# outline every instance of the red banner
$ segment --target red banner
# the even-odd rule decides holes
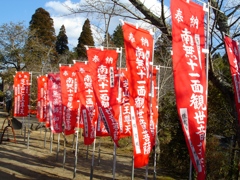
[[[78,62],[73,65],[77,68],[78,86],[79,87],[78,91],[81,104],[81,113],[83,122],[84,134],[84,145],[88,145],[92,144],[95,138],[95,130],[97,119],[98,113],[97,115],[96,108],[97,110],[95,96],[93,90],[93,84],[91,74],[88,68],[88,65],[84,63],[78,63]]]
[[[173,69],[175,91],[176,95],[177,107],[186,141],[191,159],[195,168],[198,173],[198,179],[201,180],[205,179],[205,148],[206,136],[207,114],[207,102],[206,69],[205,56],[202,49],[205,47],[204,22],[204,14],[203,7],[191,1],[188,3],[184,0],[172,0],[171,3],[172,25],[172,29]]]
[[[240,125],[240,66],[240,50],[238,44],[238,42],[233,40],[229,37],[225,36],[225,38],[224,39],[227,53],[230,66],[230,69],[232,77],[233,85],[234,85],[235,99],[236,108],[238,115],[238,121]]]
[[[100,116],[98,116],[97,125],[96,132],[96,136],[102,137],[106,136],[104,137],[109,136],[110,136],[110,135],[106,128],[105,127],[104,122],[102,121]]]
[[[144,29],[135,26],[130,24],[124,23],[123,27],[124,42],[126,54],[126,60],[128,72],[129,82],[130,104],[130,108],[132,124],[132,133],[134,148],[134,167],[139,168],[144,166],[148,164],[149,156],[153,145],[153,141],[149,126],[149,96],[150,80],[149,75],[150,65],[152,60],[153,42],[153,37],[150,32]]]
[[[37,117],[40,123],[41,122],[45,122],[47,117],[47,112],[46,110],[48,102],[47,101],[47,84],[48,80],[47,76],[40,76],[40,78],[39,76],[37,80],[38,88],[38,93],[37,110]]]
[[[64,118],[63,116],[64,126],[64,131],[65,135],[67,135],[74,134],[77,121],[79,119],[78,114],[79,103],[78,100],[78,95],[77,91],[78,87],[76,71],[75,67],[67,66],[61,66],[60,69],[61,87],[62,97],[63,109],[64,113],[63,111]]]
[[[98,106],[99,114],[104,124],[106,129],[109,133],[116,145],[118,146],[118,141],[120,137],[119,134],[119,128],[117,118],[118,120],[118,112],[114,111],[118,105],[117,96],[118,98],[117,89],[117,84],[115,76],[117,72],[116,65],[117,65],[118,53],[114,50],[90,48],[87,52],[89,63],[90,72],[92,73],[92,77],[94,90]]]
[[[48,76],[48,84],[49,102],[49,109],[50,127],[52,132],[55,133],[62,133],[63,131],[62,127],[63,123],[62,103],[61,92],[61,86],[60,75],[59,73],[53,74],[54,73],[49,73]]]
[[[132,127],[130,109],[130,104],[129,100],[130,96],[129,91],[129,84],[127,76],[126,69],[120,69],[120,73],[119,71],[120,77],[120,90],[119,96],[121,104],[120,105],[119,121],[120,137],[127,137],[132,135]]]
[[[17,117],[24,117],[28,116],[29,103],[30,85],[30,73],[28,72],[17,72],[14,78],[14,116]]]

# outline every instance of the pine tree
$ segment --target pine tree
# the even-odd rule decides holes
[[[116,47],[123,47],[124,45],[123,35],[122,26],[120,25],[118,25],[114,31],[111,38],[112,41]]]
[[[104,42],[101,44],[105,47],[115,47],[114,43],[113,42],[109,33],[105,34],[104,38]]]
[[[60,29],[59,33],[57,37],[56,46],[56,50],[58,53],[59,54],[64,54],[67,50],[68,52],[69,48],[67,44],[68,44],[68,38],[66,34],[65,26],[63,24]]]
[[[57,59],[57,54],[55,45],[56,43],[56,38],[53,20],[48,12],[42,8],[38,8],[32,16],[32,18],[29,24],[29,29],[30,31],[28,39],[27,48],[31,53],[31,58],[32,60],[36,60],[38,59],[42,61],[48,61],[48,63],[56,63]]]
[[[32,16],[32,18],[30,22],[30,26],[29,27],[30,31],[35,31],[35,36],[37,36],[40,42],[49,47],[55,46],[54,45],[56,41],[56,38],[54,26],[53,20],[48,12],[42,8],[38,8]]]
[[[92,34],[90,23],[89,19],[86,19],[82,28],[82,31],[78,40],[78,44],[76,48],[76,51],[78,55],[78,58],[81,59],[87,58],[86,50],[84,46],[86,45],[90,46],[94,46],[94,40]]]

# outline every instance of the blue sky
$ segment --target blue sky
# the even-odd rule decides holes
[[[65,18],[58,18],[61,16],[65,14],[67,12],[63,10],[66,9],[63,5],[63,3],[67,3],[71,6],[75,6],[77,2],[80,2],[80,0],[3,0],[5,1],[1,1],[0,14],[0,24],[12,22],[14,23],[23,22],[26,27],[28,27],[32,16],[35,12],[35,10],[41,7],[48,11],[50,15],[54,20],[54,24],[56,35],[57,35],[60,28],[63,22],[66,28],[69,41],[69,45],[72,49],[72,47],[76,46],[77,40],[79,36],[81,31],[82,23],[83,23],[85,18],[83,19],[67,17]]]
[[[48,11],[50,15],[54,22],[55,31],[57,36],[61,26],[64,24],[68,38],[69,43],[69,47],[72,48],[77,45],[77,41],[80,35],[82,28],[82,26],[85,21],[87,17],[82,14],[77,14],[69,16],[63,16],[70,13],[63,4],[65,4],[71,8],[75,8],[80,5],[78,4],[83,2],[85,0],[1,0],[0,13],[0,24],[12,22],[14,23],[23,22],[26,27],[28,27],[32,16],[35,12],[36,9],[41,7]],[[158,12],[160,8],[156,5],[158,4],[157,0],[145,1],[147,0],[140,0],[144,1],[149,8],[153,8],[158,10]],[[117,19],[111,21],[110,28],[110,34],[120,22],[118,17]],[[90,23],[94,26],[94,19],[90,19]],[[119,0],[124,3],[130,2],[127,0]],[[100,34],[95,32],[94,31],[94,27],[92,27],[93,34]],[[104,29],[104,22],[100,22],[100,23]],[[99,21],[98,21],[95,27],[99,26]],[[100,39],[102,38],[97,37]]]
[[[1,1],[0,16],[1,16],[0,20],[0,24],[7,23],[11,21],[15,23],[17,22],[24,21],[25,21],[26,25],[28,26],[32,16],[37,8],[42,7],[44,8],[45,4],[50,0],[3,0],[5,1]]]

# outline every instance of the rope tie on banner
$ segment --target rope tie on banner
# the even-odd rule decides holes
[[[90,46],[84,45],[84,46],[86,49],[87,50],[90,48],[94,48],[104,50],[104,46],[97,46],[99,47],[94,46]],[[105,47],[108,49],[116,49],[116,50],[119,48],[115,47]],[[122,46],[121,48],[123,49]]]
[[[89,62],[87,61],[76,60],[72,60],[75,65],[77,62],[88,64],[87,63]]]
[[[59,67],[64,66],[68,66],[70,67],[74,64],[59,64]]]

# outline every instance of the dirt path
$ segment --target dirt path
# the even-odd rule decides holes
[[[60,150],[57,158],[57,136],[56,134],[52,146],[52,152],[50,152],[50,134],[48,131],[47,134],[46,143],[44,143],[44,137],[45,135],[44,130],[32,131],[30,132],[29,146],[27,146],[27,134],[24,139],[24,132],[20,129],[15,129],[17,143],[3,141],[0,145],[0,179],[6,179],[10,180],[19,179],[37,179],[42,180],[46,179],[57,180],[61,180],[73,179],[74,165],[74,150],[72,146],[73,136],[71,135],[67,137],[66,160],[63,168],[63,154],[64,150],[63,143],[63,137],[61,134],[60,143]],[[107,180],[113,179],[112,171],[113,167],[113,142],[108,138],[102,138],[96,140],[96,147],[94,163],[93,179],[98,179]],[[123,146],[117,149],[116,170],[115,179],[124,180],[131,179],[132,162],[131,155],[132,155],[131,148],[131,144],[128,139],[119,143]],[[90,175],[92,159],[92,146],[89,146],[88,152],[86,146],[83,145],[82,138],[79,141],[79,147],[76,174],[75,179],[83,180],[90,179]],[[145,179],[145,168],[134,170],[134,179]],[[1,128],[6,115],[0,112],[0,128]],[[153,179],[153,172],[152,167],[149,167],[149,179]],[[101,145],[101,156],[98,158],[99,141]],[[9,128],[8,134],[10,139],[13,139],[11,132]],[[5,140],[7,136],[6,133],[4,136]],[[156,179],[163,179],[159,177]],[[0,136],[2,132],[0,131]]]

